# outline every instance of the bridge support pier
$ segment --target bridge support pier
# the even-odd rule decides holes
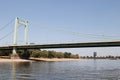
[[[24,52],[23,59],[29,59],[30,55],[27,49],[24,49]]]
[[[13,39],[14,41],[13,42],[14,46],[18,45],[17,44],[17,34],[18,28],[18,24],[24,25],[25,27],[25,44],[29,43],[28,42],[28,21],[24,21],[19,19],[20,18],[16,18],[15,21],[14,34],[14,38]],[[20,58],[16,51],[16,47],[14,47],[13,48],[13,52],[11,56],[12,59],[19,59]]]
[[[13,51],[11,55],[11,59],[20,59],[19,55],[17,54],[16,47],[13,47]]]

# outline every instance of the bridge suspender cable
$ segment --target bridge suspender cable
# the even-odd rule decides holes
[[[12,20],[5,25],[0,28],[0,32],[1,31],[10,25],[14,20],[13,18]]]
[[[110,39],[116,38],[120,37],[120,36],[112,36],[108,35],[96,34],[88,34],[90,33],[86,34],[88,33],[84,34],[86,33],[80,33],[66,30],[59,29],[51,27],[45,26],[43,27],[41,27],[49,30],[53,30],[57,32],[59,32],[57,31],[64,33],[62,32],[67,33],[68,33],[75,36],[79,36],[82,37],[80,36],[88,37],[97,38]]]
[[[13,33],[14,33],[14,30],[11,31],[7,34],[4,36],[0,38],[0,41],[3,40]],[[20,27],[21,26],[17,27],[20,28]]]
[[[0,41],[4,39],[13,33],[13,31],[10,32],[1,38],[0,37]]]
[[[5,25],[0,28],[0,32],[1,31],[8,27],[14,20],[13,18],[12,20]],[[10,32],[4,36],[0,38],[0,41],[4,39],[13,33],[13,31]]]

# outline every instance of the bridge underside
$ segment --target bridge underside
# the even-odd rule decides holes
[[[46,49],[59,48],[82,48],[95,47],[119,47],[120,45],[120,41],[112,41],[110,42],[94,42],[80,43],[68,43],[54,44],[40,44],[42,45],[34,44],[24,45],[20,45],[12,46],[14,45],[10,46],[0,46],[0,50],[12,50],[14,46],[15,47],[17,48],[15,49]]]

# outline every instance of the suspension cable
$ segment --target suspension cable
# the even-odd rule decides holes
[[[0,41],[4,39],[13,33],[13,31],[10,32],[1,38],[0,37]]]
[[[13,19],[5,25],[0,28],[0,32],[1,31],[7,27],[9,26],[7,25],[9,25],[15,20]]]
[[[0,37],[0,41],[4,39],[13,33],[14,33],[14,30],[11,31],[7,34],[1,38]],[[21,26],[18,26],[18,30],[20,27]]]
[[[114,36],[104,35],[100,34],[102,35],[98,34],[85,34],[76,32],[63,30],[62,29],[52,28],[54,27],[51,28],[47,26],[45,26],[41,28],[45,28],[49,30],[50,29],[56,31],[67,33],[69,33],[76,36],[81,36],[82,34],[85,38],[85,36],[96,38],[100,37],[106,39],[111,39],[109,38],[113,39],[113,37],[120,37],[120,36]]]

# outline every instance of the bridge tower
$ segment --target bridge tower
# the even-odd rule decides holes
[[[27,45],[28,43],[28,21],[24,21],[20,19],[17,17],[16,16],[15,21],[14,33],[13,46],[14,44],[13,51],[11,57],[12,59],[19,58],[18,54],[17,56],[16,47],[14,46],[17,46],[17,37],[18,25],[20,24],[24,26],[25,28],[24,40],[24,44]]]

